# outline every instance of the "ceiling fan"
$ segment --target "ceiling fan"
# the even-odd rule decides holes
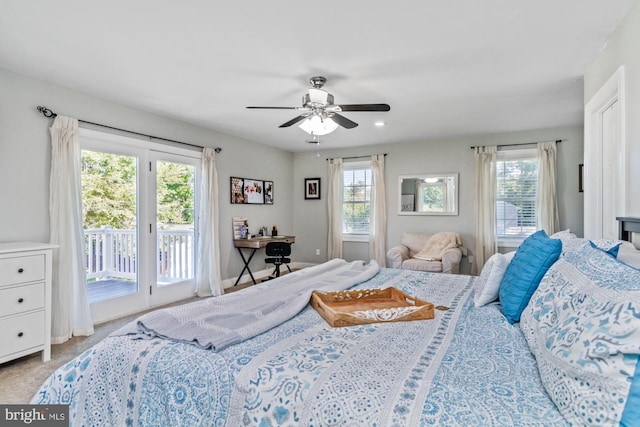
[[[359,124],[340,114],[341,112],[372,111],[386,112],[391,110],[389,104],[346,104],[338,105],[334,104],[334,96],[321,88],[326,84],[326,78],[321,76],[310,77],[310,83],[312,86],[305,95],[303,95],[301,107],[264,107],[248,106],[247,109],[290,109],[300,111],[300,115],[278,126],[281,128],[289,127],[300,122],[302,122],[299,126],[308,133],[314,135],[324,135],[329,133],[336,129],[338,125],[348,129],[355,128]]]

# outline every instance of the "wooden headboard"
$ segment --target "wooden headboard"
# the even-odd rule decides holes
[[[640,234],[640,218],[624,217],[618,217],[616,218],[619,223],[619,235],[618,237],[620,240],[631,241],[631,233],[635,232]]]

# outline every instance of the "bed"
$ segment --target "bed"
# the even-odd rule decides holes
[[[167,334],[142,332],[141,322],[134,322],[55,371],[33,398],[32,404],[70,404],[71,425],[115,425],[308,426],[416,426],[420,425],[463,426],[566,426],[576,422],[557,402],[558,397],[545,388],[536,358],[530,349],[536,327],[531,318],[541,314],[524,313],[522,323],[510,323],[496,302],[476,306],[476,294],[483,291],[488,274],[478,277],[378,268],[375,262],[368,263],[333,260],[326,264],[305,269],[214,300],[236,304],[230,297],[268,301],[293,292],[300,281],[328,291],[336,284],[335,274],[349,278],[339,288],[361,289],[393,287],[449,310],[436,312],[433,320],[383,323],[333,328],[307,303],[288,319],[274,325],[270,312],[257,314],[251,323],[252,333],[218,346],[208,341],[170,338]],[[185,320],[191,310],[212,302],[204,300],[168,313]],[[310,297],[304,292],[298,292],[297,300]],[[534,292],[532,300],[545,297]],[[554,287],[546,274],[547,286]]]

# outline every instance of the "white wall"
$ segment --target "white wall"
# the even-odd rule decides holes
[[[277,223],[281,233],[293,233],[293,181],[292,177],[293,157],[292,153],[237,138],[207,129],[88,96],[72,90],[33,79],[0,69],[0,242],[24,240],[49,241],[48,203],[50,160],[50,140],[48,128],[52,120],[43,117],[35,108],[41,104],[61,114],[85,120],[198,145],[224,148],[217,158],[220,186],[221,271],[223,278],[238,276],[242,267],[240,257],[232,245],[231,216],[246,216],[254,232],[262,225],[271,226]],[[230,176],[235,176],[274,181],[274,205],[230,205]],[[259,263],[260,258],[257,254],[252,267],[257,270],[265,267]]]
[[[473,248],[473,152],[469,147],[473,145],[514,143],[546,140],[565,139],[559,146],[559,185],[561,226],[582,235],[582,194],[577,192],[577,169],[582,160],[583,140],[582,129],[554,129],[401,144],[389,144],[351,149],[294,154],[206,129],[88,96],[69,89],[0,70],[0,241],[32,240],[47,241],[49,233],[48,216],[48,189],[50,154],[50,141],[48,131],[51,121],[38,113],[35,106],[44,105],[61,114],[194,144],[224,148],[217,158],[220,178],[221,265],[223,278],[235,277],[241,271],[241,261],[231,242],[231,216],[247,216],[254,233],[259,226],[277,224],[281,234],[294,234],[298,237],[292,253],[294,261],[315,263],[326,261],[327,227],[327,157],[386,153],[386,182],[388,193],[388,248],[398,243],[403,231],[433,232],[447,230],[459,231],[466,247]],[[454,172],[460,173],[459,216],[397,216],[397,181],[399,174]],[[275,182],[274,205],[230,205],[230,176],[270,180]],[[321,177],[321,200],[304,200],[304,177]],[[368,259],[367,244],[346,242],[344,252],[346,259]],[[259,253],[252,264],[254,271],[264,268]],[[462,266],[463,273],[470,271],[465,260]]]
[[[640,51],[638,45],[640,38],[640,2],[636,2],[626,17],[609,39],[601,52],[585,73],[584,82],[585,105],[591,99],[607,80],[621,65],[625,65],[626,127],[625,131],[626,153],[626,179],[625,210],[623,216],[640,217],[640,155]]]
[[[416,143],[390,144],[362,147],[351,149],[296,154],[294,158],[294,229],[299,238],[295,248],[297,256],[308,262],[320,262],[326,259],[328,221],[326,201],[328,178],[327,158],[387,153],[386,164],[387,211],[388,223],[387,246],[391,247],[399,243],[403,232],[419,232],[456,231],[460,233],[464,244],[467,248],[474,248],[474,174],[473,151],[470,147],[476,145],[487,145],[521,143],[562,139],[558,147],[558,184],[560,221],[562,230],[568,228],[582,236],[583,226],[583,194],[578,192],[578,166],[583,160],[583,130],[579,128],[541,130],[460,138]],[[459,216],[398,216],[398,179],[399,175],[459,172]],[[321,200],[304,200],[304,178],[322,177]],[[344,242],[344,257],[348,259],[368,259],[367,243]],[[470,266],[465,257],[461,266],[462,272],[470,272]],[[315,255],[316,249],[320,249],[321,256]]]

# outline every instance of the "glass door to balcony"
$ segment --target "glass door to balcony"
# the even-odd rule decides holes
[[[129,311],[145,304],[145,298],[141,291],[139,273],[138,215],[139,211],[138,194],[139,190],[138,173],[139,158],[136,154],[117,152],[108,152],[86,149],[82,151],[82,167],[81,171],[85,246],[86,287],[95,320],[106,320],[119,311],[118,305],[125,301]]]
[[[152,305],[158,305],[192,296],[194,288],[196,245],[195,247],[196,215],[196,181],[197,165],[196,160],[165,153],[151,152],[150,169],[155,180],[155,254],[155,286],[150,290]],[[153,224],[150,228],[153,234]]]
[[[82,187],[85,248],[86,284],[94,322],[100,322],[194,296],[197,224],[196,217],[200,162],[199,153],[160,145],[161,151],[155,150],[158,145],[111,135],[104,141],[97,138],[81,138],[82,152]]]

